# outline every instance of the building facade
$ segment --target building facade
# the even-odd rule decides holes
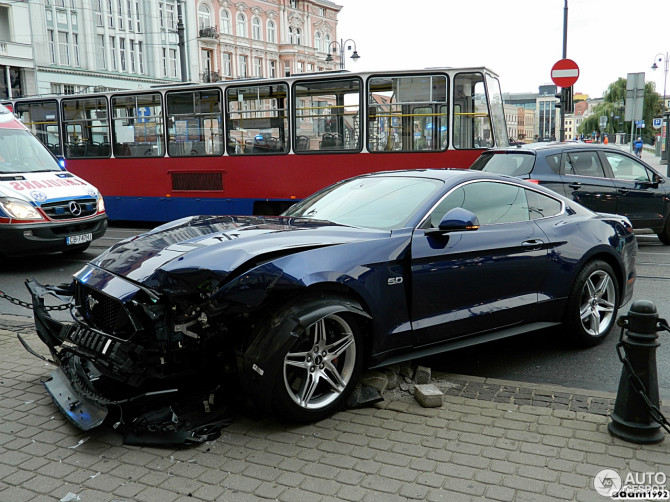
[[[336,38],[337,17],[341,7],[329,1],[317,0],[250,0],[238,3],[227,0],[198,0],[198,44],[200,71],[199,80],[204,82],[240,78],[273,78],[298,73],[308,73],[333,69],[336,63],[325,62],[329,49]]]
[[[179,83],[183,81],[206,82],[235,78],[274,77],[290,74],[336,69],[339,59],[326,63],[329,50],[336,46],[337,17],[341,7],[327,0],[248,0],[241,2],[226,0],[46,0],[38,2],[19,2],[12,0],[0,0],[0,98],[141,88],[159,84]]]

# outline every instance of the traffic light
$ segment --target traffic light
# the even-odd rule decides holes
[[[562,88],[560,93],[556,93],[555,96],[560,101],[555,104],[556,108],[560,108],[562,103],[565,113],[574,113],[573,90],[573,86],[565,88]]]

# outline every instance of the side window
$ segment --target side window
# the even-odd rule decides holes
[[[105,98],[83,98],[62,100],[62,105],[65,154],[66,158],[105,157],[110,157],[110,145],[107,102]]]
[[[452,208],[461,207],[472,212],[478,217],[480,225],[497,224],[524,221],[531,219],[526,189],[512,184],[485,181],[464,184],[451,192],[442,200],[431,214],[424,227],[437,227],[445,214]]]
[[[562,212],[563,206],[561,202],[544,194],[531,190],[527,190],[527,196],[529,213],[530,219],[539,219],[557,215]]]
[[[113,149],[115,157],[163,157],[164,151],[163,124],[161,98],[160,93],[151,93],[128,96],[112,96],[111,101],[113,136]]]
[[[596,152],[574,152],[568,154],[567,157],[565,169],[565,173],[568,174],[593,177],[605,177],[604,171]]]
[[[646,168],[634,160],[626,156],[616,153],[609,152],[605,153],[605,157],[612,170],[615,179],[626,181],[650,181],[649,173]]]
[[[17,103],[15,109],[16,114],[18,114],[20,119],[45,146],[56,156],[62,155],[60,143],[60,137],[58,121],[58,102],[54,100],[34,103]]]
[[[288,149],[288,117],[286,111],[288,88],[286,84],[267,85],[230,88],[226,91],[227,134],[228,154],[233,155],[266,154],[286,153]]]
[[[312,81],[299,83],[294,86],[294,110],[295,117],[294,148],[296,152],[321,151],[326,153],[334,151],[359,151],[361,147],[361,122],[360,118],[361,98],[361,85],[359,79],[348,79],[333,81]]]
[[[560,160],[561,156],[560,154],[556,154],[554,155],[550,155],[545,158],[546,162],[552,170],[554,173],[559,174],[560,172]]]
[[[221,112],[221,97],[219,91],[215,89],[209,90],[167,93],[168,137],[168,154],[173,157],[192,156],[205,156],[221,155],[223,151],[223,128]]]
[[[370,152],[404,151],[439,151],[448,148],[447,81],[445,76],[437,75],[375,77],[370,79],[367,96],[368,104],[368,128],[367,147]]]

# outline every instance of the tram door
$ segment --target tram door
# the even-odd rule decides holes
[[[495,145],[493,136],[486,91],[483,75],[479,73],[463,73],[456,75],[454,82],[454,90],[453,94],[454,112],[453,142],[455,148],[486,148]]]

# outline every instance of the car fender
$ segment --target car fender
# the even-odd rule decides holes
[[[357,301],[342,298],[336,305],[331,304],[332,299],[323,299],[317,308],[297,315],[283,315],[285,311],[280,311],[262,324],[254,339],[243,353],[238,363],[239,376],[242,384],[248,394],[253,397],[257,404],[267,411],[271,411],[272,404],[271,400],[273,387],[276,383],[276,376],[281,374],[283,362],[277,355],[286,353],[295,342],[297,338],[301,336],[309,326],[326,315],[348,312],[368,319],[372,318]]]

